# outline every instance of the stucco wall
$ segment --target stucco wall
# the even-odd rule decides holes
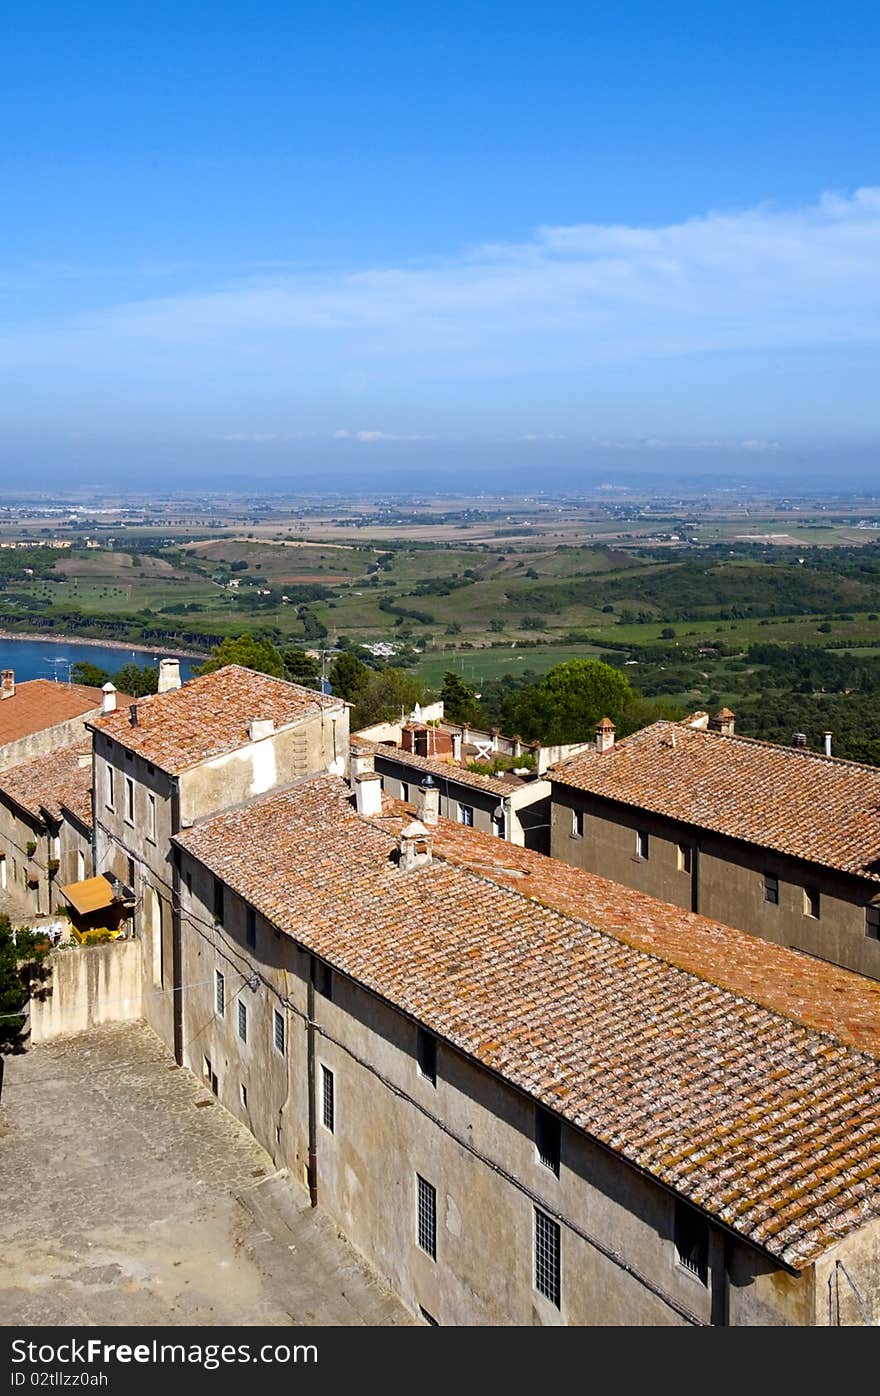
[[[787,947],[801,950],[871,977],[880,978],[880,942],[866,936],[865,904],[880,888],[869,883],[686,826],[554,784],[551,820],[551,853],[556,858]],[[820,918],[805,915],[804,890],[808,885],[820,893]],[[766,873],[778,879],[779,904],[764,901],[763,878]],[[692,872],[683,872],[678,866],[678,844],[692,848]],[[645,830],[650,841],[647,861],[636,855],[636,830]],[[583,837],[573,837],[572,810],[583,811]]]
[[[30,1004],[30,1041],[35,1043],[84,1031],[101,1023],[138,1020],[141,1016],[141,976],[139,947],[134,942],[122,941],[108,944],[66,948],[52,953],[46,961],[52,973]]]
[[[678,1324],[691,1322],[812,1323],[813,1276],[789,1277],[755,1251],[710,1226],[708,1284],[679,1265],[674,1243],[675,1200],[669,1193],[575,1130],[562,1125],[559,1177],[538,1161],[534,1139],[535,1103],[455,1050],[440,1043],[436,1085],[417,1070],[417,1023],[347,978],[333,974],[331,999],[316,992],[318,1108],[318,1201],[350,1239],[380,1270],[416,1314],[421,1306],[442,1324]],[[220,1101],[249,1127],[277,1162],[305,1181],[308,1085],[305,1021],[309,956],[257,916],[255,949],[247,949],[245,905],[227,890],[222,928],[213,925],[213,877],[184,853],[182,933],[183,957],[186,1064],[201,1075],[208,1057]],[[558,1309],[534,1289],[534,1206],[561,1219],[561,1304]],[[437,1259],[432,1261],[416,1244],[415,1175],[422,1174],[437,1190]],[[332,1133],[321,1123],[321,1066],[334,1072],[336,1126]],[[274,1047],[273,1012],[285,1013],[286,1051],[283,1058]],[[241,1042],[236,1018],[239,999],[247,1006],[248,1042]],[[224,1013],[216,1011],[215,972],[224,974]]]
[[[100,714],[100,705],[94,709],[66,721],[25,736],[0,746],[0,771],[82,741],[85,735],[84,723]]]

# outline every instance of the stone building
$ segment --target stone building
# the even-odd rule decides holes
[[[170,838],[180,830],[220,810],[242,805],[266,792],[320,770],[347,771],[349,707],[340,700],[233,665],[180,685],[179,668],[171,661],[161,661],[159,694],[121,705],[108,692],[105,712],[87,724],[93,735],[94,873],[110,875],[105,899],[133,909],[133,932],[143,946],[144,999],[146,1020],[170,1044],[180,1031],[180,954],[173,908],[177,896]]]
[[[436,816],[436,788],[415,793],[420,817],[380,794],[378,776],[363,769],[353,785],[329,774],[306,779],[177,833],[183,1019],[177,1054],[311,1194],[424,1321],[445,1324],[823,1324],[880,1317],[880,985]]]
[[[440,815],[513,843],[547,853],[550,849],[550,783],[542,777],[551,764],[583,750],[586,744],[549,748],[502,735],[497,729],[487,731],[443,720],[443,703],[437,703],[401,722],[381,722],[353,734],[353,754],[360,751],[374,763],[387,793],[406,802],[419,783],[429,774],[438,787]]]
[[[0,770],[46,754],[81,741],[84,733],[83,720],[101,713],[102,691],[91,687],[39,679],[16,683],[14,670],[8,669],[0,672]]]
[[[552,768],[551,856],[779,944],[876,978],[880,977],[880,769],[794,747],[784,747],[734,735],[734,715],[725,709],[713,719],[702,713],[682,722],[659,721],[617,742],[606,719],[592,748]]]
[[[91,868],[92,817],[91,804],[91,741],[80,742],[18,765],[0,769],[0,907],[14,918],[45,915],[66,904],[60,889],[64,883],[87,877]]]

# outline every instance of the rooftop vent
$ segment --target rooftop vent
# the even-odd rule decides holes
[[[4,669],[0,675],[0,699],[4,699],[11,698],[15,693],[15,674],[13,669]]]
[[[102,714],[108,714],[117,710],[117,691],[114,684],[108,681],[102,688],[102,701],[101,708]]]
[[[159,663],[158,692],[160,694],[175,690],[181,687],[180,667],[179,660],[171,658],[162,658]]]
[[[600,754],[612,749],[615,741],[615,724],[607,717],[603,717],[598,724],[596,730],[596,749]]]
[[[735,732],[735,715],[728,707],[724,707],[710,719],[709,724],[710,729],[724,736],[733,736]]]
[[[792,746],[800,748],[806,747],[807,743],[807,737],[805,733],[801,732],[795,732],[792,737]]]
[[[414,820],[402,829],[398,838],[399,864],[402,871],[410,871],[432,864],[432,836],[424,824],[417,820]]]

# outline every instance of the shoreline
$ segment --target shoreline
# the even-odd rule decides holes
[[[147,644],[97,639],[72,635],[62,637],[44,632],[21,632],[13,633],[0,630],[0,642],[6,640],[13,641],[20,640],[30,642],[85,645],[131,652],[132,651],[169,658],[206,660],[209,656],[209,652],[180,651],[157,647]]]

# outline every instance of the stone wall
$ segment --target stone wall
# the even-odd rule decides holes
[[[47,959],[50,976],[30,1004],[30,1042],[36,1043],[81,1032],[103,1023],[138,1020],[142,1015],[141,969],[141,949],[135,941],[117,941],[112,943],[55,950]]]

